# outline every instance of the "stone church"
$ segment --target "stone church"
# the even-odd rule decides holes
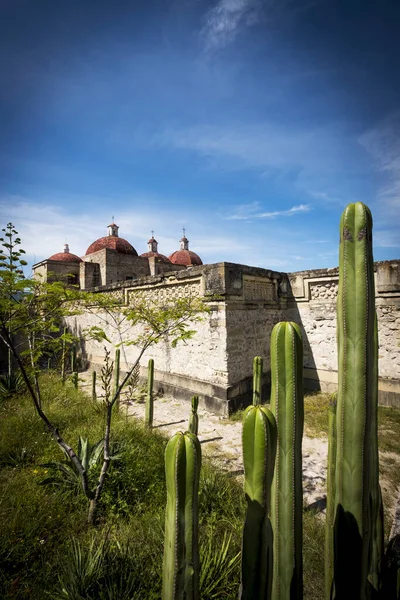
[[[189,249],[189,241],[186,237],[184,231],[180,243],[180,248],[168,257],[158,252],[158,244],[153,234],[148,243],[148,251],[140,255],[132,245],[118,234],[119,227],[113,221],[108,227],[108,235],[98,239],[89,245],[84,256],[80,257],[70,252],[68,244],[64,244],[64,250],[51,256],[47,259],[33,265],[34,276],[40,276],[46,281],[52,278],[67,281],[83,290],[106,286],[118,282],[135,280],[142,277],[159,275],[168,272],[185,269],[203,264],[199,256]]]
[[[44,278],[63,278],[82,289],[110,293],[127,307],[136,293],[163,302],[181,297],[196,296],[204,299],[210,309],[203,321],[192,326],[197,332],[193,338],[175,348],[163,341],[147,350],[141,361],[141,374],[145,377],[148,358],[155,360],[155,388],[187,400],[194,394],[198,394],[201,403],[216,412],[225,414],[250,401],[252,389],[252,364],[254,356],[262,356],[264,360],[264,380],[267,399],[270,376],[270,337],[273,326],[280,321],[295,321],[302,329],[304,353],[304,383],[306,388],[331,392],[337,389],[336,312],[339,273],[337,268],[284,273],[262,268],[223,262],[203,265],[201,258],[190,249],[185,233],[180,241],[180,248],[168,257],[158,252],[158,246],[153,234],[148,243],[148,251],[140,255],[127,240],[119,237],[117,224],[108,225],[108,235],[93,241],[82,258],[72,254],[66,244],[64,251],[34,265],[34,273]],[[375,263],[375,288],[379,335],[379,398],[382,403],[400,405],[400,259]],[[104,345],[91,340],[85,342],[85,356],[92,369],[100,369],[104,358]],[[68,325],[76,334],[98,323],[101,314],[82,313],[69,319]],[[125,370],[135,362],[137,349],[133,345],[124,349]],[[120,340],[111,329],[106,332],[111,342],[116,343]],[[131,332],[133,337],[139,332]]]

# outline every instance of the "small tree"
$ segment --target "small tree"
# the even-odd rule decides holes
[[[127,307],[110,295],[92,294],[80,292],[60,282],[49,283],[25,278],[17,265],[22,263],[16,250],[9,261],[5,260],[0,274],[0,337],[19,366],[38,415],[64,453],[68,456],[80,478],[83,491],[89,502],[88,522],[93,524],[110,463],[110,442],[113,410],[123,387],[130,381],[132,374],[136,373],[141,358],[149,347],[167,338],[173,346],[192,337],[196,331],[189,329],[189,323],[201,320],[205,307],[199,298],[183,298],[165,307],[151,303],[138,294]],[[75,338],[69,333],[60,334],[64,320],[83,311],[90,310],[99,316],[99,325],[88,330],[87,335],[97,340],[111,343],[101,325],[101,313],[112,317],[119,333],[119,346],[135,346],[137,350],[136,357],[118,386],[106,399],[106,419],[104,435],[103,461],[99,479],[94,489],[90,488],[88,473],[79,455],[67,442],[45,413],[41,404],[39,374],[41,361],[48,353],[58,351],[65,341],[72,342]],[[29,347],[25,351],[19,352],[16,335]],[[134,326],[140,326],[140,332],[129,338]],[[16,235],[14,228],[9,224],[11,235]]]
[[[27,262],[20,257],[26,252],[20,247],[21,241],[12,223],[8,223],[6,227],[1,229],[4,233],[4,237],[0,237],[1,246],[0,253],[0,310],[5,311],[0,317],[10,323],[14,303],[18,300],[19,295],[23,292],[24,287],[23,283],[24,277],[23,271],[21,267],[26,266]],[[10,348],[8,348],[8,374],[11,378],[12,370],[12,354]]]

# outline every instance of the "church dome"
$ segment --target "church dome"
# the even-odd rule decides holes
[[[115,251],[121,254],[126,254],[134,256],[138,256],[137,252],[131,244],[126,240],[118,236],[118,231],[119,227],[115,223],[111,223],[108,227],[108,235],[100,238],[91,244],[86,251],[86,255],[91,254],[100,250],[107,248]]]
[[[78,256],[74,254],[69,252],[69,247],[67,243],[66,245],[65,243],[63,252],[57,253],[51,256],[48,260],[58,261],[65,262],[78,262],[76,263],[82,262],[82,259]]]
[[[188,266],[198,266],[203,264],[201,258],[194,252],[189,250],[189,241],[184,234],[180,241],[181,248],[174,252],[168,257],[172,264]]]
[[[140,257],[145,258],[155,257],[159,259],[160,261],[170,263],[171,261],[164,255],[158,252],[158,242],[154,237],[152,234],[152,236],[148,241],[148,251],[140,255]]]

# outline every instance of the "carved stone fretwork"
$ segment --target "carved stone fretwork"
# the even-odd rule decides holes
[[[243,282],[243,293],[245,300],[266,301],[276,301],[276,290],[274,282],[259,278],[248,278],[244,277]]]
[[[134,298],[136,295],[140,295],[153,302],[161,304],[167,304],[181,298],[200,297],[200,280],[195,281],[178,283],[164,284],[162,286],[140,287],[128,290],[127,297],[128,303],[130,297]]]
[[[337,298],[338,290],[338,282],[334,280],[329,281],[317,282],[310,282],[310,300],[317,300],[321,301],[326,300],[334,300]]]

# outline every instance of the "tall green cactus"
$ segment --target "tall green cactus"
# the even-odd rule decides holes
[[[382,545],[380,492],[378,483],[379,469],[377,438],[377,343],[372,245],[372,218],[369,210],[363,203],[349,204],[342,215],[340,228],[339,283],[337,308],[338,368],[338,386],[336,436],[337,442],[335,468],[334,497],[334,539],[335,551],[333,588],[326,591],[333,599],[346,597],[362,600],[370,597],[371,587],[377,590],[379,575],[378,563]]]
[[[271,519],[274,537],[274,570],[272,596],[272,600],[298,600],[302,598],[302,511],[303,507],[302,486],[302,458],[301,449],[304,419],[303,388],[303,354],[301,333],[298,325],[291,322],[280,322],[273,329],[271,339],[271,409],[276,419],[277,427],[277,446],[275,472],[272,486],[271,503]]]
[[[154,360],[149,358],[148,365],[148,370],[147,391],[145,411],[145,423],[147,427],[152,428],[153,422],[153,397],[154,375]]]
[[[198,407],[199,399],[200,398],[196,395],[192,397],[191,402],[191,413],[189,419],[188,428],[189,432],[193,433],[198,436],[198,429],[199,419],[197,411]]]
[[[327,495],[326,518],[325,547],[325,595],[328,600],[331,594],[334,572],[334,523],[335,505],[334,501],[335,495],[334,489],[335,481],[336,443],[336,417],[337,395],[335,392],[329,407],[328,434],[328,455],[327,478]]]
[[[245,475],[245,492],[247,504],[246,518],[243,533],[241,587],[239,596],[240,600],[260,600],[269,599],[272,587],[273,565],[273,537],[271,523],[269,517],[270,508],[271,488],[274,470],[277,438],[276,422],[273,413],[265,407],[252,405],[246,409],[243,419],[243,459]],[[254,360],[254,372],[259,364]]]
[[[196,435],[189,432],[185,433],[178,432],[169,440],[165,454],[165,462],[167,493],[164,557],[163,568],[163,587],[162,596],[163,600],[199,600],[199,573],[200,569],[198,543],[198,491],[201,463],[201,447]]]
[[[261,356],[256,356],[253,361],[253,405],[255,406],[261,404],[262,398],[262,384],[263,364],[263,360]]]

